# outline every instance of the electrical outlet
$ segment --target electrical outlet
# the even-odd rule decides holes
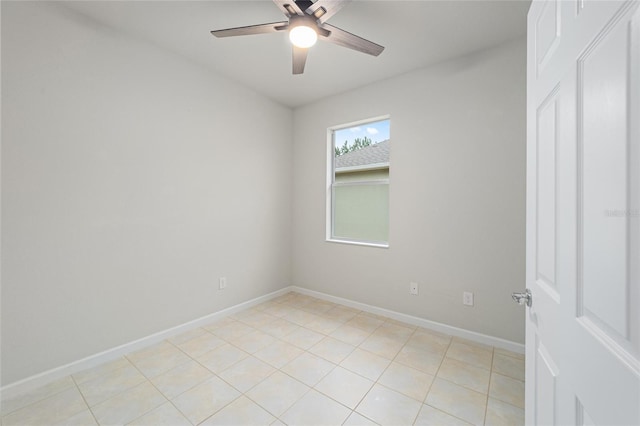
[[[410,282],[409,291],[410,294],[413,295],[418,295],[418,283],[414,282]]]
[[[226,288],[227,286],[227,281],[226,277],[220,277],[219,280],[219,289],[222,290]]]
[[[474,294],[471,292],[463,292],[463,305],[472,306],[474,305]]]

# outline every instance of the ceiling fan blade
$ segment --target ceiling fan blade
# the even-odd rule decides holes
[[[330,34],[324,39],[335,44],[355,50],[374,56],[378,56],[384,49],[384,47],[370,41],[328,24],[322,24],[323,28],[330,31]]]
[[[335,14],[351,0],[318,0],[305,10],[306,14],[313,15],[322,24]]]
[[[279,22],[255,25],[240,27],[218,30],[211,31],[210,33],[216,37],[226,37],[248,35],[271,33],[283,30],[288,27],[288,22],[285,21]]]
[[[308,50],[307,48],[300,48],[292,45],[293,49],[293,74],[303,74],[306,61]]]
[[[274,2],[282,12],[285,16],[290,17],[297,15],[304,16],[304,12],[300,8],[295,2],[294,0],[273,0]]]

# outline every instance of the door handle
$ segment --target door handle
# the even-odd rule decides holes
[[[530,308],[532,304],[532,295],[531,291],[527,288],[524,292],[513,292],[512,295],[512,299],[520,305],[526,304]]]

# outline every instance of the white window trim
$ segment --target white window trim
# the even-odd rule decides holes
[[[343,238],[337,238],[333,236],[333,196],[332,196],[334,173],[334,163],[335,154],[333,136],[335,131],[378,121],[390,120],[391,115],[384,115],[330,127],[327,130],[327,159],[326,163],[327,167],[326,172],[326,242],[354,245],[378,248],[390,248],[389,242],[384,243],[380,242],[371,242],[360,240],[354,240]],[[375,183],[388,184],[390,180],[376,181]],[[353,185],[358,183],[345,183],[338,184],[341,186],[347,184]],[[373,181],[361,183],[374,183]]]
[[[370,247],[379,248],[389,248],[389,243],[378,243],[366,242],[358,240],[339,239],[333,238],[328,238],[325,242],[353,245]]]
[[[389,179],[379,179],[375,180],[371,180],[365,181],[366,180],[358,181],[353,181],[337,182],[333,183],[333,187],[351,186],[372,185],[388,185],[389,183]]]
[[[390,162],[380,163],[358,166],[342,167],[336,170],[335,169],[336,173],[347,173],[361,171],[378,170],[382,169],[389,168]]]

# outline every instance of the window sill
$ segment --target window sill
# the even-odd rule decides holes
[[[341,239],[327,238],[325,242],[353,245],[380,248],[389,248],[389,243],[375,243],[359,241],[347,240]]]

